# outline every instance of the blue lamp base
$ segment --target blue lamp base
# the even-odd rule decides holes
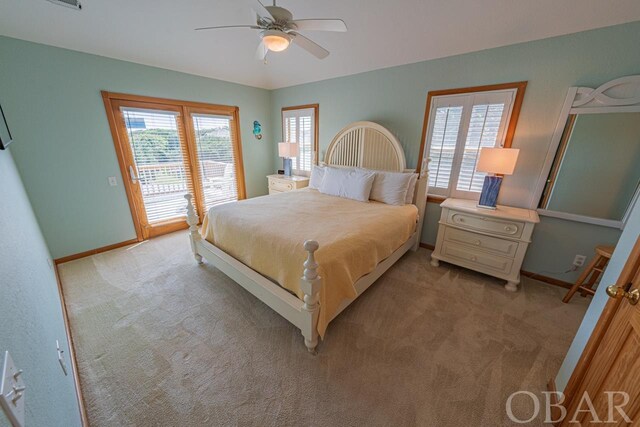
[[[485,176],[483,186],[479,201],[477,206],[480,208],[492,209],[496,209],[497,200],[499,192],[503,177],[499,176]]]
[[[284,175],[287,176],[291,176],[292,174],[292,159],[290,158],[283,158],[283,163]]]

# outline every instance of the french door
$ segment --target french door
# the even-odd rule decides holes
[[[187,227],[184,194],[194,194],[196,209],[201,221],[208,209],[215,205],[245,198],[245,193],[237,107],[230,107],[143,97],[103,92],[103,96],[125,187],[129,201],[138,239],[141,240]]]

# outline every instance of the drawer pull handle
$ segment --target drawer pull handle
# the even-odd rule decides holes
[[[513,231],[512,227],[508,226],[506,226],[504,227],[505,231],[509,232]]]
[[[464,223],[462,222],[464,222],[464,218],[458,218],[458,222]]]
[[[471,261],[477,261],[477,260],[476,256],[471,256]]]
[[[477,240],[473,243],[478,246],[482,245],[481,244],[481,241],[479,240]]]

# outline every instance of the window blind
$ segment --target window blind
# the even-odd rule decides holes
[[[293,170],[294,174],[305,175],[309,174],[315,159],[316,152],[314,152],[315,142],[315,110],[312,108],[283,110],[283,135],[285,142],[295,143],[299,143],[299,153],[298,157],[292,159]]]
[[[215,205],[238,200],[238,190],[236,164],[232,127],[232,116],[227,116],[196,114],[190,114],[193,124],[198,161],[198,171],[200,179],[201,193],[203,195],[205,212]]]
[[[481,148],[500,146],[504,143],[505,130],[511,114],[511,107],[516,94],[515,90],[470,93],[463,95],[451,95],[435,97],[432,101],[431,115],[427,138],[429,158],[429,192],[437,195],[468,198],[477,198],[482,189],[485,173],[476,172],[475,169]]]
[[[147,215],[147,219],[150,224],[161,222],[185,216],[184,205],[184,195],[192,190],[190,171],[185,166],[184,132],[179,122],[179,115],[174,111],[147,110],[123,107],[121,109],[136,169],[130,179],[137,179]]]

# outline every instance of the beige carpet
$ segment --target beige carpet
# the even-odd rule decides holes
[[[520,293],[506,293],[499,280],[443,264],[439,269],[429,266],[429,251],[410,252],[332,323],[316,357],[307,353],[298,330],[210,265],[197,266],[189,253],[186,233],[181,232],[59,266],[68,305],[84,394],[91,426],[202,426],[225,425],[258,426],[493,426],[510,424],[504,410],[507,396],[517,390],[530,390],[540,395],[548,379],[556,374],[589,301],[577,295],[569,305],[561,304],[563,289],[525,279]],[[529,407],[524,400],[515,413],[526,419]]]

